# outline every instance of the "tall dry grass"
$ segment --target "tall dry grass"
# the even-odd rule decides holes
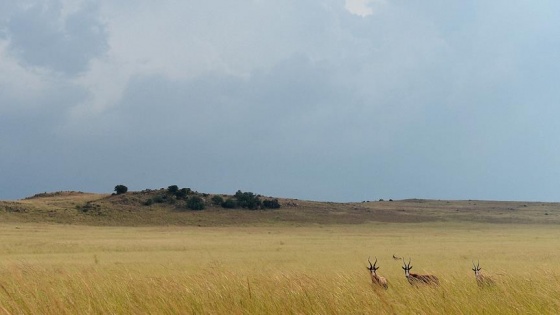
[[[0,313],[11,314],[367,314],[557,314],[560,309],[560,291],[558,266],[560,231],[549,226],[453,225],[434,224],[426,225],[387,225],[374,224],[358,226],[217,228],[102,228],[48,225],[0,225]],[[436,274],[442,285],[413,287],[405,280],[401,261],[392,260],[393,254],[412,258],[413,272]],[[389,280],[389,290],[373,287],[366,269],[367,259],[369,255],[378,257],[379,273]],[[470,267],[473,259],[480,259],[483,273],[494,278],[496,286],[479,288]]]

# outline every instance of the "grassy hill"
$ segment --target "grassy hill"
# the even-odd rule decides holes
[[[560,224],[560,203],[489,201],[450,201],[413,199],[393,201],[374,201],[351,203],[320,202],[278,198],[281,205],[279,209],[254,210],[242,209],[226,209],[211,203],[212,194],[196,194],[205,200],[206,208],[200,211],[191,210],[186,207],[185,202],[172,196],[164,189],[158,190],[147,190],[116,195],[87,193],[70,191],[38,194],[18,201],[0,201],[0,221],[5,222],[44,222],[68,224],[128,226],[174,225],[215,226],[226,226],[276,224],[300,225],[319,224],[358,224],[372,222],[412,223],[417,222],[471,222],[537,224]],[[224,199],[233,196],[221,195]],[[159,199],[167,195],[163,201]],[[261,200],[268,198],[260,196]]]

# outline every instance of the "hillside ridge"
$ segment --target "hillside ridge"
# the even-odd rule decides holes
[[[138,226],[175,225],[184,226],[222,226],[274,224],[357,224],[373,222],[402,223],[445,222],[473,222],[503,224],[507,223],[524,224],[560,224],[560,203],[543,202],[409,199],[384,201],[340,202],[328,202],[269,197],[247,193],[260,200],[277,200],[280,208],[268,209],[261,206],[253,210],[246,208],[225,208],[213,201],[220,200],[234,199],[235,195],[199,193],[189,189],[187,195],[180,198],[177,192],[172,193],[166,188],[127,192],[120,194],[104,194],[75,191],[61,191],[40,193],[15,201],[0,201],[0,221],[5,222],[27,222],[95,225]],[[200,198],[204,206],[204,210],[193,210],[188,208],[189,199]]]

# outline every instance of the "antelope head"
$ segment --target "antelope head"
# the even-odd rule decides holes
[[[475,272],[475,276],[480,276],[480,270],[482,269],[479,265],[479,261],[478,261],[476,266],[474,263],[475,262],[471,262],[473,263],[473,268],[471,269]]]
[[[402,268],[405,272],[405,275],[408,279],[410,276],[410,271],[412,268],[411,264],[410,266],[411,261],[410,257],[409,260],[408,265],[405,261],[403,257],[403,264],[404,264]]]
[[[376,271],[380,268],[376,266],[377,261],[377,257],[374,263],[373,262],[373,266],[369,258],[368,256],[368,261],[370,266],[366,268],[373,274],[371,275],[376,275]]]

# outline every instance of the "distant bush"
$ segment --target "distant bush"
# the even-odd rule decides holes
[[[276,209],[280,208],[280,204],[278,200],[279,199],[273,199],[271,200],[264,200],[262,203],[263,207],[266,208],[272,209]]]
[[[162,195],[158,195],[156,196],[151,200],[155,203],[164,203],[166,201],[167,197],[167,196]]]
[[[275,209],[282,207],[277,199],[272,199],[261,201],[260,196],[250,192],[243,192],[239,189],[232,198],[228,198],[224,202],[221,196],[216,195],[212,198],[212,202],[217,205],[220,200],[222,208],[228,208],[230,209],[238,207],[245,208],[253,210],[262,208]]]
[[[168,193],[175,195],[179,190],[178,186],[176,185],[171,185],[170,187],[169,185],[167,189]]]
[[[228,198],[220,205],[224,208],[230,209],[233,209],[237,207],[237,202],[232,198]]]
[[[242,192],[238,190],[235,195],[235,197],[237,201],[237,205],[240,207],[245,208],[252,209],[252,210],[261,208],[262,204],[262,203],[258,196],[251,192]]]
[[[179,190],[175,193],[175,195],[177,198],[178,199],[186,199],[190,191],[190,189],[188,188],[183,188]]]
[[[205,207],[205,203],[203,198],[196,196],[192,196],[194,197],[190,197],[187,201],[187,208],[193,210],[203,210]]]
[[[223,197],[219,195],[214,195],[211,199],[212,203],[215,205],[222,205],[220,204],[224,203],[224,201]]]
[[[144,205],[149,206],[153,204],[154,202],[154,200],[153,199],[149,199],[145,201],[144,204]]]
[[[118,196],[118,194],[123,194],[127,192],[128,190],[128,188],[126,186],[122,185],[119,185],[115,186],[114,190]]]

